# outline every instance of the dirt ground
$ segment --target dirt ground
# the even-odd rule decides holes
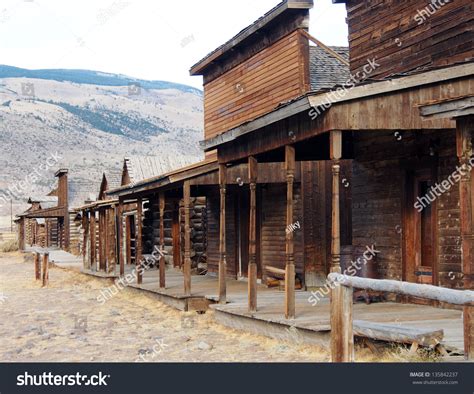
[[[212,314],[183,313],[159,302],[151,296],[132,289],[124,289],[102,305],[97,300],[100,290],[113,282],[54,267],[50,271],[50,285],[42,289],[40,283],[35,281],[32,262],[19,253],[0,254],[0,362],[91,362],[251,362],[276,362],[329,361],[329,353],[313,346],[286,343],[225,328],[213,321]]]

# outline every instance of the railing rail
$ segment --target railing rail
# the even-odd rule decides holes
[[[331,272],[328,277],[332,289],[331,294],[331,353],[333,362],[349,362],[354,361],[353,316],[353,288],[392,293],[438,301],[450,304],[463,306],[464,351],[466,359],[470,360],[474,359],[474,291],[468,290],[456,290],[429,285],[390,280],[382,280],[354,277]]]

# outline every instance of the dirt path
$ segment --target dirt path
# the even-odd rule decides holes
[[[78,273],[55,268],[50,270],[50,285],[44,289],[34,280],[33,265],[31,261],[26,262],[21,254],[0,254],[0,362],[29,361],[45,361],[96,362],[109,361],[132,362],[137,361],[164,362],[272,361],[276,362],[309,361],[329,361],[329,353],[312,346],[290,344],[225,328],[213,322],[211,311],[203,315],[179,312],[157,301],[150,296],[132,289],[124,289],[103,305],[96,301],[102,287],[110,286],[111,282],[90,277]]]

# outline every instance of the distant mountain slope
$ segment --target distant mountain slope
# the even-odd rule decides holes
[[[189,86],[175,83],[162,81],[151,81],[132,78],[124,75],[107,73],[87,70],[47,69],[31,70],[5,65],[0,65],[0,78],[28,78],[50,80],[61,82],[71,82],[81,84],[89,84],[103,86],[127,86],[130,84],[135,84],[145,89],[155,89],[159,90],[166,89],[173,89],[198,94],[203,93],[199,90]]]
[[[48,192],[54,184],[54,171],[59,167],[69,168],[71,177],[78,181],[96,179],[99,183],[102,171],[121,168],[124,156],[152,156],[164,154],[178,158],[183,155],[193,161],[200,161],[204,156],[197,145],[203,134],[202,92],[191,87],[155,81],[140,81],[139,85],[128,86],[130,78],[81,70],[39,70],[36,78],[21,76],[22,70],[12,67],[0,66],[0,181],[0,196],[10,187],[19,185],[24,178],[39,168],[52,153],[58,152],[63,158],[54,167],[50,168],[31,184],[22,187],[20,198],[14,201],[16,213],[25,206],[20,202],[32,192],[39,194]],[[0,200],[0,216],[8,213],[9,207]]]

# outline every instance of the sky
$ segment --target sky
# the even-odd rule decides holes
[[[277,4],[281,0],[182,0],[174,1],[152,0],[0,0],[0,64],[32,69],[56,68],[85,69],[122,74],[142,79],[171,81],[202,88],[202,77],[189,77],[189,68],[214,49],[225,42]],[[332,4],[332,0],[314,0],[314,7],[311,11],[310,33],[327,45],[347,45],[346,11],[344,4]]]

